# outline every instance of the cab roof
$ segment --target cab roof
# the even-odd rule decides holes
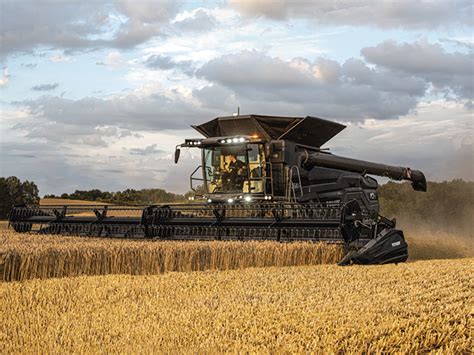
[[[192,127],[202,134],[207,138],[212,137],[240,135],[255,136],[269,140],[275,140],[280,139],[292,141],[302,145],[316,147],[320,147],[344,129],[346,126],[338,123],[315,117],[309,116],[303,117],[269,116],[250,114],[236,116],[218,117],[203,124]]]

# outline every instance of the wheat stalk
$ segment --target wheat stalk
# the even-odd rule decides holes
[[[208,241],[143,241],[71,237],[45,235],[17,234],[10,231],[0,231],[0,275],[2,281],[21,281],[34,278],[66,277],[84,275],[127,274],[137,275],[142,274],[156,274],[173,271],[191,271],[237,269],[251,267],[310,265],[336,262],[342,258],[343,249],[340,245],[319,243],[281,243],[266,241],[262,242]]]

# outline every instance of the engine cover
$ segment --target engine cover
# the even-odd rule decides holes
[[[303,183],[303,194],[299,199],[300,202],[315,201],[327,202],[332,201],[336,201],[342,204],[356,200],[362,209],[375,214],[379,213],[379,204],[377,191],[378,185],[377,181],[371,177],[349,172],[333,169],[319,167],[315,167],[302,177]]]

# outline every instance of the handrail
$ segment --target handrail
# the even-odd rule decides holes
[[[290,167],[290,177],[289,181],[290,185],[289,186],[292,192],[293,192],[293,196],[295,203],[297,200],[296,192],[295,188],[295,184],[293,182],[293,171],[296,170],[296,175],[298,179],[299,195],[298,197],[301,197],[303,195],[303,191],[301,178],[299,166],[294,165]]]
[[[204,181],[206,180],[203,178],[198,178],[194,177],[194,176],[199,169],[202,169],[202,165],[199,165],[192,173],[190,176],[190,187],[192,191],[197,192],[197,191],[193,186],[193,180]],[[207,188],[206,189],[207,191]]]

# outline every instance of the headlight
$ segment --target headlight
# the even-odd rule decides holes
[[[250,202],[252,200],[251,196],[245,196],[244,199],[246,202]]]
[[[238,143],[239,141],[239,139],[237,138],[233,138],[232,141],[234,143]]]
[[[230,198],[226,201],[229,203],[233,203],[234,201],[234,199],[232,198]]]
[[[207,201],[208,203],[212,203],[212,199],[208,199]]]
[[[237,140],[239,140],[239,142],[244,142],[245,140],[245,138],[241,137]]]
[[[228,139],[227,138],[226,143],[232,143],[232,139]]]

